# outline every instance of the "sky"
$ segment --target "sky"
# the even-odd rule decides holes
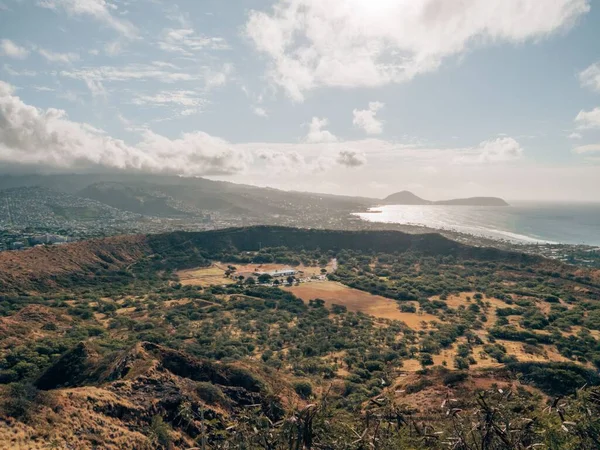
[[[114,170],[203,177],[284,189],[379,197],[405,189],[430,199],[488,195],[514,200],[600,201],[600,0],[57,0],[0,0],[0,173],[75,172]]]

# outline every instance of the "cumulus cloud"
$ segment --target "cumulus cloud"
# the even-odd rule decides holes
[[[523,150],[520,144],[514,139],[510,137],[501,137],[496,139],[483,141],[476,147],[462,151],[455,156],[454,162],[459,164],[463,163],[478,164],[511,162],[520,159],[523,154]]]
[[[499,42],[519,43],[530,40],[543,38],[556,31],[570,27],[576,19],[590,10],[589,0],[557,0],[550,2],[535,0],[475,0],[456,2],[440,0],[386,1],[342,0],[277,0],[271,11],[251,11],[244,30],[258,51],[266,55],[269,62],[268,75],[272,82],[284,89],[293,100],[302,101],[306,92],[319,87],[370,87],[407,81],[418,75],[436,70],[450,56],[463,54],[475,46]]]
[[[595,91],[600,92],[600,62],[588,66],[589,67],[582,71],[579,75],[580,82],[582,86],[589,88]]]
[[[111,12],[117,9],[115,5],[104,0],[40,0],[36,3],[41,7],[54,10],[63,10],[70,16],[87,16],[113,29],[125,37],[129,38],[133,38],[137,36],[137,32],[136,28],[133,24],[126,20],[117,17]]]
[[[343,150],[338,153],[336,160],[340,165],[348,167],[358,167],[366,164],[366,157],[361,153],[351,150]]]
[[[293,173],[306,170],[307,163],[304,157],[297,151],[279,151],[266,148],[262,148],[254,152],[254,154],[259,162],[260,161],[265,163],[267,169],[276,173]]]
[[[595,128],[600,128],[600,107],[597,107],[590,111],[581,110],[576,117],[575,121],[580,129]]]
[[[86,168],[103,167],[113,169],[185,175],[231,174],[244,170],[249,160],[245,152],[241,151],[226,141],[201,132],[186,133],[177,139],[170,139],[145,129],[141,142],[134,146],[128,145],[124,141],[110,137],[102,131],[88,125],[69,120],[64,111],[53,108],[42,110],[26,104],[14,94],[14,89],[8,83],[0,82],[0,161],[7,163],[59,168]]]
[[[376,117],[377,112],[384,107],[384,103],[378,102],[370,102],[367,110],[361,110],[353,109],[353,124],[362,129],[368,134],[381,134],[383,131],[383,123],[379,120]]]
[[[268,174],[280,174],[286,176],[308,176],[318,172],[326,172],[339,167],[346,168],[352,168],[364,165],[366,161],[364,154],[355,150],[339,149],[343,144],[335,144],[333,148],[328,145],[314,144],[276,144],[254,147],[251,151],[256,161],[264,163]],[[253,143],[248,145],[253,148]]]
[[[52,62],[68,64],[73,62],[79,60],[79,55],[73,52],[63,53],[55,52],[41,48],[37,51],[43,58],[50,62]]]
[[[311,122],[309,125],[309,131],[306,137],[306,142],[312,143],[335,142],[337,141],[337,137],[329,131],[322,129],[327,126],[329,122],[328,119],[324,118],[313,117]]]
[[[0,51],[2,55],[13,58],[18,59],[24,59],[28,56],[30,52],[24,47],[20,46],[16,44],[12,41],[8,39],[2,39],[0,42]]]

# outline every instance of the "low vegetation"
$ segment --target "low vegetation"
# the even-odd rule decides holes
[[[289,448],[393,448],[522,449],[539,444],[549,448],[593,448],[598,439],[600,344],[600,285],[592,271],[524,255],[463,246],[436,236],[413,236],[387,232],[355,233],[260,227],[203,233],[179,233],[130,239],[126,245],[77,244],[75,248],[34,250],[2,257],[0,267],[0,401],[0,447],[38,448],[38,444],[84,448]],[[306,274],[276,284],[273,279],[253,274],[256,267],[292,266]],[[41,271],[39,279],[27,279],[26,265],[33,260],[39,265],[53,261],[57,276]],[[253,275],[239,279],[240,269]]]

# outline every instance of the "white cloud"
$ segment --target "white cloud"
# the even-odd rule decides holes
[[[384,107],[384,103],[378,102],[370,102],[367,110],[361,110],[353,109],[353,124],[362,129],[368,134],[381,134],[383,131],[383,123],[379,120],[376,117],[377,112]]]
[[[370,87],[407,81],[418,75],[436,70],[450,56],[463,54],[475,46],[499,42],[519,43],[530,40],[543,38],[556,31],[570,27],[576,19],[590,10],[589,0],[555,0],[551,2],[535,0],[475,0],[455,2],[444,0],[423,0],[403,1],[381,0],[278,0],[270,12],[251,11],[244,30],[257,49],[269,58],[268,76],[273,83],[283,88],[292,99],[301,101],[307,91],[320,87]]]
[[[600,144],[589,144],[591,145],[587,145],[579,146],[573,149],[573,152],[577,154],[584,154],[591,153],[600,152]]]
[[[362,166],[367,162],[364,154],[358,151],[345,149],[334,149],[315,143],[311,144],[242,144],[240,148],[245,148],[253,154],[258,164],[255,168],[271,175],[274,174],[286,177],[295,176],[309,176],[317,172],[324,172],[334,170],[338,168],[352,168]]]
[[[97,80],[86,78],[84,81],[89,90],[93,97],[100,97],[107,98],[108,92],[103,83]]]
[[[210,68],[204,69],[204,77],[205,89],[210,89],[223,86],[228,82],[232,73],[234,68],[232,64],[224,64],[221,68],[217,70]]]
[[[600,62],[598,62],[589,66],[579,74],[579,78],[582,86],[587,87],[595,91],[600,92]]]
[[[127,38],[135,38],[137,35],[136,27],[128,21],[114,16],[111,11],[118,9],[115,5],[104,0],[39,0],[37,4],[44,8],[55,10],[62,9],[70,16],[88,16],[112,28]]]
[[[23,69],[25,70],[14,70],[11,65],[5,64],[3,66],[3,70],[10,75],[14,77],[33,77],[37,76],[37,72],[35,71],[29,70]]]
[[[168,106],[169,105],[180,109],[180,114],[185,116],[194,114],[200,111],[207,103],[205,99],[201,97],[198,92],[187,90],[174,90],[170,91],[162,91],[152,95],[145,95],[139,94],[133,99],[132,103],[138,105]]]
[[[453,161],[458,164],[464,163],[471,164],[497,163],[510,162],[520,159],[523,154],[523,150],[519,143],[514,139],[510,137],[502,137],[491,140],[483,141],[476,147],[458,153]]]
[[[167,84],[196,81],[204,83],[204,89],[209,90],[227,84],[233,72],[233,66],[228,63],[217,69],[208,67],[186,71],[170,63],[155,61],[149,64],[127,64],[123,66],[97,66],[77,68],[61,71],[60,75],[64,77],[81,80],[85,83],[93,94],[106,93],[105,84],[109,83],[151,80]]]
[[[140,80],[146,80],[150,79],[167,83],[171,83],[183,81],[191,81],[201,79],[201,74],[191,74],[179,71],[171,71],[148,64],[129,64],[121,67],[107,66],[87,67],[66,71],[61,71],[60,75],[70,78],[85,80],[90,79],[102,82],[112,82]]]
[[[84,82],[93,96],[98,97],[105,97],[108,91],[104,85],[107,83],[150,80],[154,80],[168,84],[177,82],[198,80],[201,75],[194,75],[175,70],[167,70],[167,67],[160,67],[153,64],[131,64],[121,67],[106,66],[88,67],[61,71],[60,75],[64,77],[80,80]]]
[[[343,150],[338,153],[336,161],[341,165],[348,167],[358,167],[366,164],[366,157],[361,153],[351,150]]]
[[[79,60],[79,55],[73,52],[63,53],[55,52],[41,48],[39,48],[38,53],[49,62],[52,62],[68,64],[73,62]]]
[[[309,125],[309,131],[306,137],[306,142],[310,143],[337,142],[337,137],[333,134],[327,130],[322,129],[327,126],[329,122],[328,119],[324,118],[313,117],[311,122]]]
[[[278,173],[295,173],[299,171],[306,172],[308,164],[304,157],[296,151],[279,151],[266,148],[262,148],[252,153],[255,155],[258,162],[264,162],[268,171]]]
[[[121,54],[123,49],[123,44],[119,41],[111,41],[113,42],[109,42],[104,45],[104,51],[107,55],[111,56],[115,56]]]
[[[0,42],[0,54],[9,57],[17,59],[24,59],[28,56],[30,52],[24,47],[20,46],[16,44],[12,41],[8,39],[2,39]]]
[[[39,92],[52,92],[56,91],[56,89],[48,87],[49,86],[32,86],[33,89]]]
[[[596,128],[600,128],[600,107],[597,107],[590,111],[585,111],[581,110],[576,117],[575,121],[580,129]]]
[[[82,100],[81,100],[76,92],[70,90],[66,90],[58,93],[56,97],[61,98],[73,103],[79,103],[84,104]]]
[[[576,132],[573,132],[568,135],[568,138],[573,139],[581,139],[583,137],[580,133]]]
[[[224,50],[229,48],[228,44],[223,38],[215,37],[210,37],[199,35],[191,28],[181,28],[177,29],[169,28],[162,31],[161,37],[158,43],[159,48],[170,53],[178,53],[185,56],[192,56],[199,51],[208,49],[213,50]]]
[[[252,110],[255,115],[266,118],[268,117],[268,113],[267,112],[264,108],[260,107],[254,107]]]
[[[68,119],[64,111],[55,109],[41,110],[22,102],[20,98],[14,95],[14,89],[8,83],[0,82],[0,161],[7,163],[68,169],[103,167],[114,169],[159,173],[188,175],[229,174],[244,170],[249,160],[245,152],[239,150],[225,140],[211,136],[202,132],[186,133],[177,139],[170,139],[146,129],[143,134],[141,142],[134,146],[128,145],[124,141],[110,137],[103,132],[87,124],[78,123]]]

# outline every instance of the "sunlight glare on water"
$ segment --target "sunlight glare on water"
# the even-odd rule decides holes
[[[421,205],[390,205],[373,208],[368,212],[355,214],[363,219],[372,222],[427,226],[434,229],[456,231],[469,234],[519,242],[556,242],[574,244],[600,245],[600,204],[581,204],[519,203],[509,207]]]

